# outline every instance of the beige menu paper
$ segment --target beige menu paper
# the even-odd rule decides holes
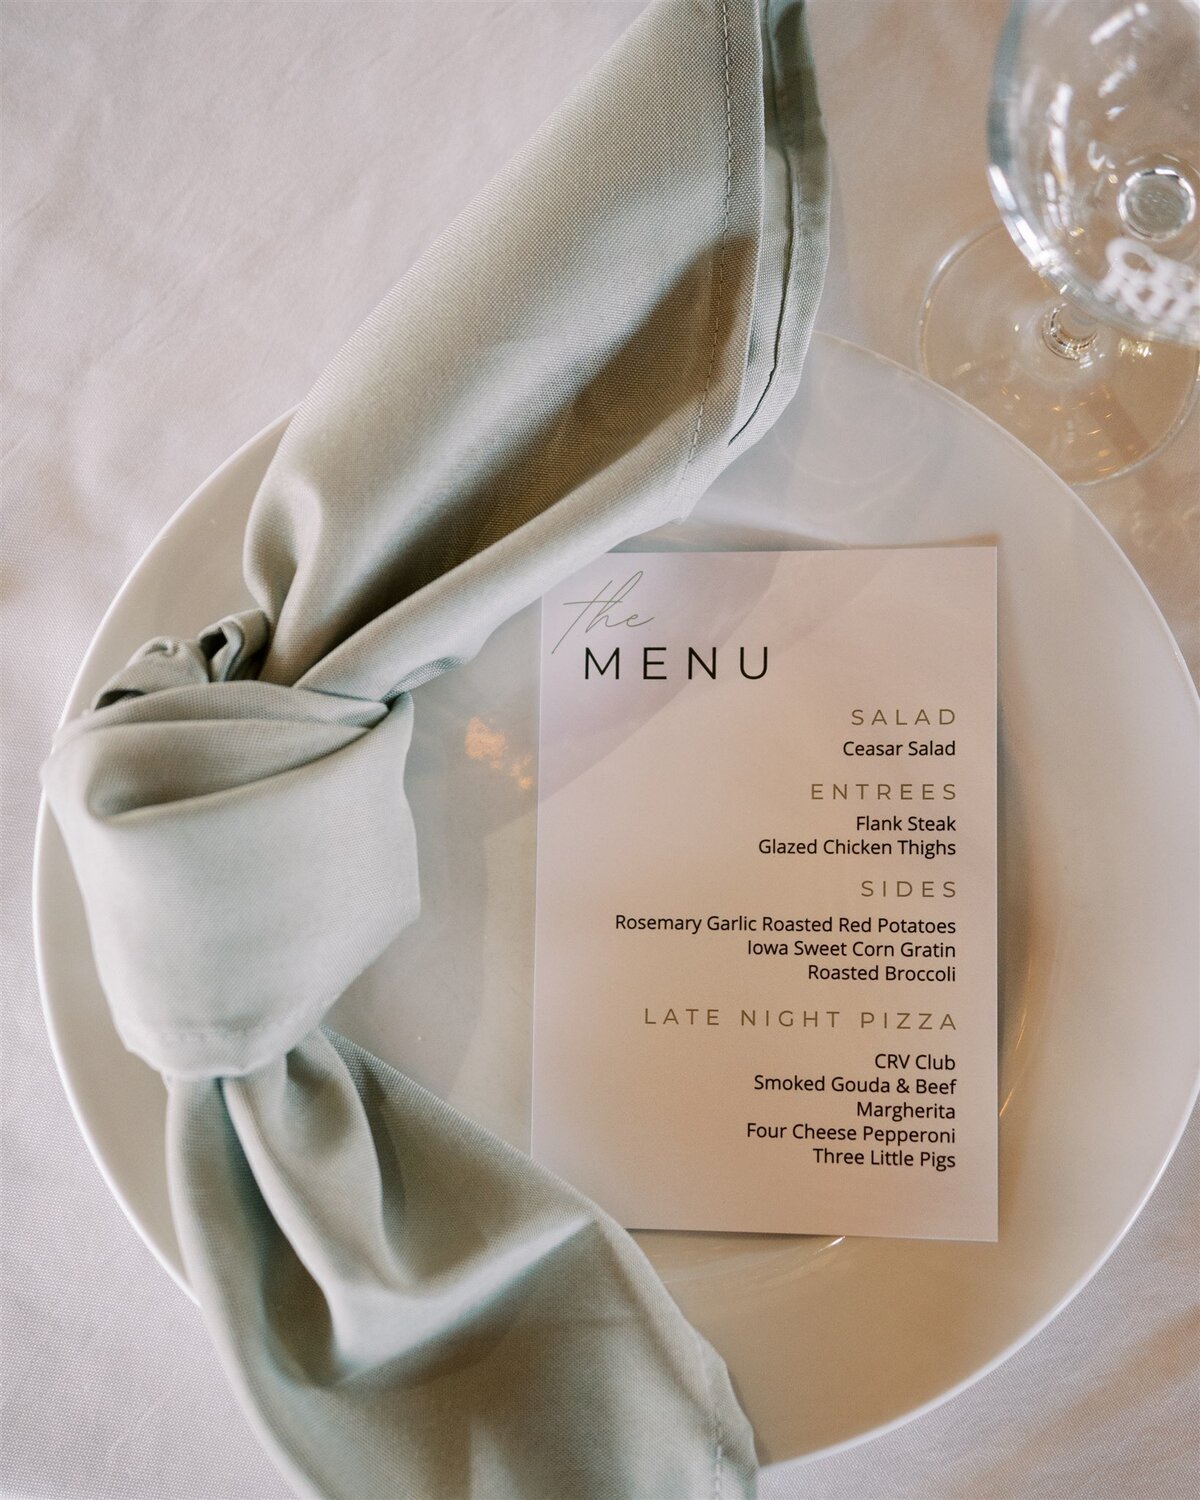
[[[996,1237],[996,551],[970,546],[903,550],[608,554],[543,600],[532,1153],[588,1194],[628,1228],[991,1239]]]

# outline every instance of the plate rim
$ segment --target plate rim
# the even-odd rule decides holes
[[[154,1258],[194,1303],[196,1299],[183,1270],[168,1258],[113,1177],[91,1129],[65,1057],[48,976],[50,855],[59,836],[43,791],[36,820],[31,884],[34,959],[42,1012],[57,1073],[75,1122],[108,1190]],[[1096,1276],[1127,1235],[1158,1186],[1188,1126],[1200,1094],[1199,1070],[1159,1163],[1111,1239],[1050,1308],[987,1361],[953,1385],[895,1417],[839,1441],[767,1463],[765,1469],[788,1463],[804,1463],[848,1451],[931,1413],[995,1371],[1045,1330]],[[1200,719],[1200,695],[1165,615],[1134,565],[1084,499],[1035,454],[988,416],[909,366],[840,336],[817,330],[812,339],[866,357],[911,382],[999,436],[1007,446],[1043,472],[1117,561],[1143,607],[1147,604],[1195,714]],[[76,711],[75,701],[101,647],[110,621],[139,582],[151,557],[188,512],[205,501],[208,492],[251,453],[273,440],[276,444],[297,410],[299,402],[251,435],[191,491],[146,544],[96,625],[63,703],[58,728]]]

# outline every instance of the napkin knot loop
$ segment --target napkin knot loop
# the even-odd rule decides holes
[[[269,641],[271,625],[261,610],[225,617],[192,641],[160,636],[141,648],[95,699],[93,710],[61,729],[42,776],[80,885],[100,978],[124,1044],[166,1075],[187,1077],[238,1076],[274,1062],[314,1028],[351,982],[418,913],[415,833],[402,779],[413,714],[407,693],[387,704],[258,681],[253,676]]]
[[[253,675],[270,641],[270,620],[261,609],[251,609],[221,619],[192,640],[163,636],[147,642],[118,673],[114,675],[93,701],[93,709],[105,708],[128,697],[142,696],[166,688],[202,682],[227,682]]]

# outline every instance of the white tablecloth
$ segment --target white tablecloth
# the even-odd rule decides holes
[[[574,3],[163,3],[10,3],[5,3],[4,380],[4,700],[3,1335],[0,1347],[0,1482],[7,1497],[275,1500],[287,1493],[238,1414],[194,1308],[155,1263],[110,1197],[68,1111],[43,1030],[28,932],[28,876],[39,765],[78,661],[107,603],[145,546],[191,489],[248,436],[299,398],[334,350],[454,212],[532,130],[641,7],[637,0],[578,0]],[[776,1467],[762,1482],[765,1497],[1158,1500],[1194,1493],[1197,1131],[1193,1128],[1140,1221],[1093,1282],[1041,1337],[964,1395],[899,1431],[841,1455]],[[1004,7],[989,0],[814,0],[813,26],[836,175],[833,260],[820,325],[909,363],[924,281],[945,248],[992,214],[984,176],[983,117],[991,54]],[[1086,497],[1138,566],[1196,669],[1200,656],[1195,573],[1200,423],[1197,418],[1159,461]]]

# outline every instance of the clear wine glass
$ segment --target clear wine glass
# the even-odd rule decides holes
[[[1176,434],[1196,399],[1200,332],[1200,0],[1013,0],[997,52],[988,117],[989,181],[1003,220],[951,250],[934,273],[922,308],[918,355],[924,372],[1003,424],[1075,486],[1126,473]]]

